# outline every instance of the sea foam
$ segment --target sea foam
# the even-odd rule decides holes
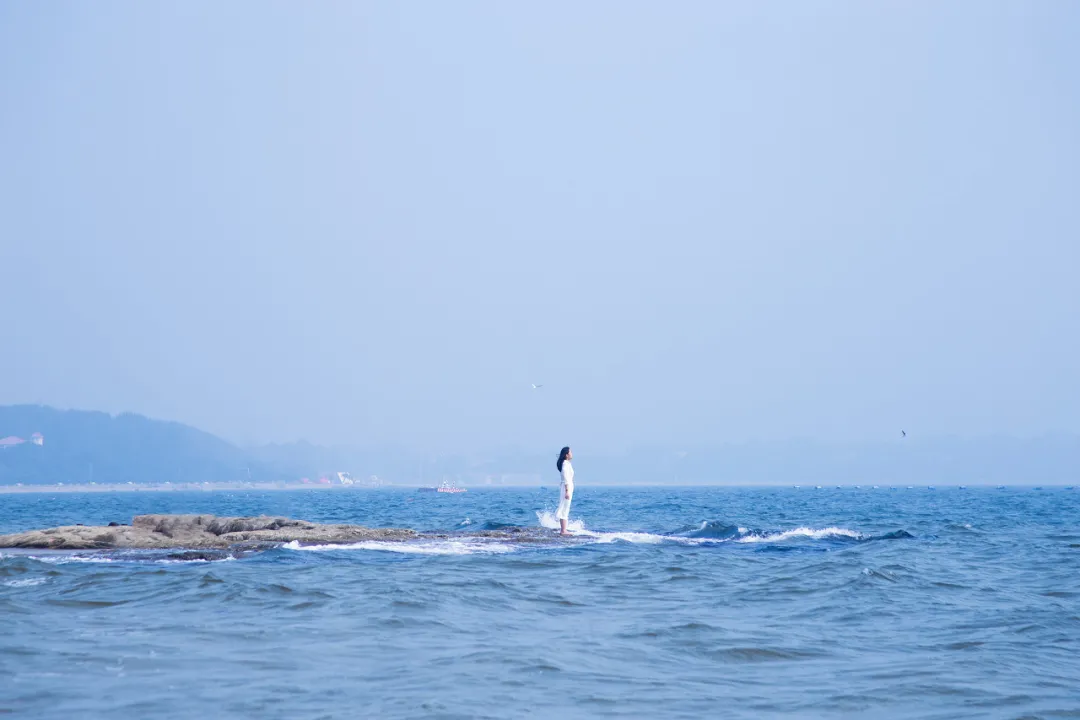
[[[484,554],[503,554],[515,551],[517,547],[507,543],[463,540],[421,540],[392,542],[380,541],[368,541],[346,544],[301,545],[297,540],[287,543],[281,547],[289,550],[311,552],[344,551],[379,551],[419,555],[461,555]]]

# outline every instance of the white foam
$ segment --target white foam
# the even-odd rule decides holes
[[[68,555],[35,556],[31,555],[31,559],[50,564],[60,565],[72,563],[83,563],[100,564],[117,562],[117,559],[106,557],[95,557]]]
[[[778,542],[796,538],[824,539],[832,537],[845,537],[855,539],[862,539],[862,534],[845,528],[833,527],[818,529],[801,527],[776,533],[756,534],[751,534],[738,538],[736,542],[745,543]]]
[[[633,531],[611,532],[605,532],[591,531],[585,528],[584,521],[579,519],[568,522],[567,529],[569,535],[591,539],[598,544],[604,544],[616,542],[625,542],[637,544],[659,544],[667,542],[681,544],[699,544],[703,542],[716,542],[708,538],[691,538]],[[542,527],[554,530],[559,530],[560,526],[553,513],[549,511],[537,511],[536,515]]]
[[[598,532],[585,529],[584,520],[576,519],[567,524],[568,533],[574,536],[590,538],[597,543],[627,542],[637,544],[653,544],[670,543],[686,545],[714,544],[733,540],[745,543],[780,542],[796,538],[807,538],[817,540],[833,537],[845,537],[855,539],[863,538],[862,534],[845,528],[831,527],[820,529],[801,527],[790,530],[772,533],[754,534],[744,527],[738,527],[739,538],[698,538],[638,532]],[[559,529],[559,522],[551,511],[537,511],[536,515],[542,527],[555,530]],[[704,530],[708,525],[708,521],[703,521],[700,529]]]
[[[379,551],[421,555],[460,555],[483,554],[502,554],[515,551],[517,547],[504,543],[475,540],[438,540],[424,541],[368,541],[346,544],[301,545],[296,541],[286,543],[281,547],[291,550],[310,552],[343,551]]]
[[[559,530],[561,526],[559,521],[551,511],[536,511],[536,515],[541,526],[548,529]],[[587,534],[583,520],[579,519],[567,521],[567,531],[571,534]]]
[[[2,583],[8,587],[18,588],[23,587],[30,587],[40,585],[48,582],[48,578],[29,578],[25,579],[13,580]]]

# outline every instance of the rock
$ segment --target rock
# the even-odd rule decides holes
[[[303,544],[348,543],[372,540],[401,541],[418,537],[415,531],[404,529],[375,529],[346,524],[324,525],[280,517],[218,517],[211,515],[142,515],[134,518],[130,526],[112,523],[107,527],[75,525],[0,536],[0,548],[14,548],[72,550],[125,548],[137,549],[182,548],[194,550],[207,549],[223,549],[242,544],[246,546],[270,545],[295,541]]]

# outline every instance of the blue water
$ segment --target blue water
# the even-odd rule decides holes
[[[555,509],[555,490],[489,490],[454,496],[400,491],[344,491],[0,495],[0,533],[70,523],[102,524],[147,512],[194,512],[227,515],[278,514],[309,519],[454,532],[455,538],[346,549],[279,549],[221,562],[174,562],[152,556],[0,552],[0,711],[27,718],[228,718],[786,717],[961,718],[1080,717],[1080,491],[1019,489],[596,489],[580,483],[571,516],[585,525],[573,541],[539,545],[467,538],[470,530],[508,525],[537,527],[537,512]]]

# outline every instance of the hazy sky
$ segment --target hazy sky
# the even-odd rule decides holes
[[[684,445],[800,437],[837,440],[948,434],[1080,432],[1080,3],[1064,0],[997,2],[424,2],[27,2],[0,2],[0,403],[33,402],[176,418],[241,442],[280,440],[400,445],[431,450],[574,444],[579,453],[648,443]]]

